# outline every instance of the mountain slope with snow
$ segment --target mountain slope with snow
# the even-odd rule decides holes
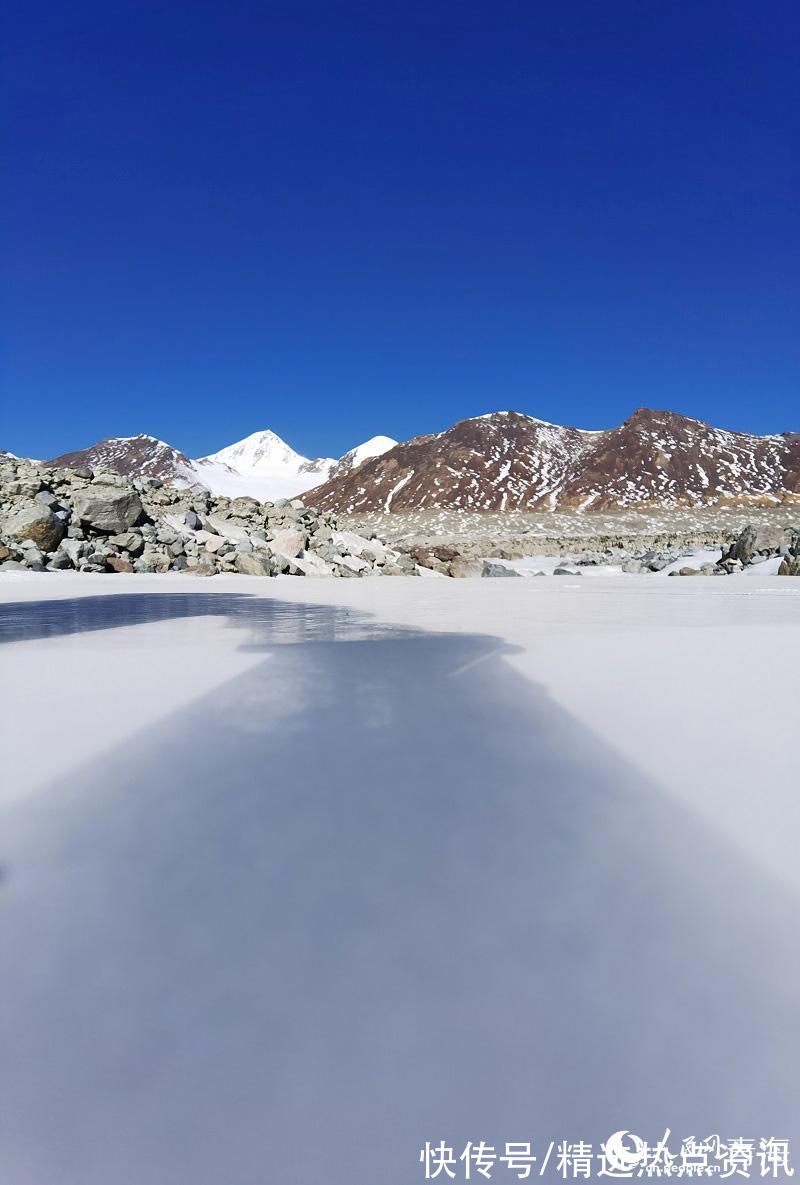
[[[396,444],[390,437],[376,436],[352,449],[341,458],[307,458],[298,453],[271,430],[262,430],[204,457],[195,460],[163,441],[147,435],[124,438],[108,438],[86,448],[54,458],[50,464],[71,467],[107,468],[125,475],[151,477],[180,486],[197,484],[214,493],[231,497],[250,496],[265,500],[281,497],[291,498],[329,479],[333,473],[351,472],[363,462]]]
[[[640,408],[618,427],[598,435],[579,459],[559,498],[559,508],[605,510],[652,504],[659,507],[739,504],[774,505],[800,496],[800,434],[760,436],[718,429],[702,421],[669,412]]]
[[[158,438],[144,434],[131,437],[107,438],[83,449],[61,455],[47,462],[52,465],[70,468],[105,468],[126,476],[152,477],[178,485],[192,484],[194,480],[194,462],[184,453]]]
[[[361,464],[357,470],[334,478],[314,491],[314,504],[349,512],[419,509],[510,510],[536,505],[546,508],[554,506],[572,465],[597,434],[551,424],[513,411],[504,411],[460,421],[439,435],[417,437]]]
[[[439,435],[419,437],[363,463],[356,471],[339,474],[306,495],[313,504],[342,514],[429,510],[505,511],[510,510],[604,510],[634,507],[722,506],[735,504],[767,506],[800,501],[800,433],[760,436],[723,430],[675,413],[640,408],[617,428],[593,432],[555,425],[512,411],[499,412],[461,421]]]
[[[105,439],[86,449],[56,457],[52,464],[109,468],[124,474],[154,477],[176,485],[196,485],[230,497],[248,495],[264,500],[302,495],[320,507],[344,514],[428,510],[503,511],[598,510],[726,506],[739,505],[769,506],[800,502],[800,433],[761,436],[722,429],[673,412],[639,408],[618,427],[596,432],[551,423],[509,410],[459,421],[448,430],[399,443],[386,436],[375,436],[339,458],[304,458],[272,431],[260,431],[197,460],[153,436]]]

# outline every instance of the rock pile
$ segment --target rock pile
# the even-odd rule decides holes
[[[0,570],[161,573],[174,570],[208,576],[221,573],[269,576],[280,574],[345,577],[416,575],[416,560],[377,539],[339,530],[333,516],[307,507],[299,500],[259,503],[255,498],[214,496],[204,489],[170,487],[157,478],[129,478],[106,470],[55,468],[0,455]]]
[[[778,571],[778,575],[800,575],[800,528],[786,527],[785,528],[747,525],[727,550],[723,552],[720,562],[720,567],[729,572],[757,564],[773,556],[781,555],[782,561]]]
[[[670,574],[683,576],[706,575],[732,575],[777,556],[782,557],[777,575],[800,575],[800,528],[790,527],[780,527],[748,524],[727,548],[723,548],[720,559],[714,564],[703,564],[700,568],[686,567]]]
[[[786,575],[800,574],[800,527],[780,527],[748,524],[728,546],[722,546],[719,561],[702,563],[699,567],[683,566],[673,569],[667,574],[681,576],[708,575],[730,575],[779,555],[784,557],[777,574]],[[627,553],[621,565],[623,573],[642,574],[660,572],[684,557],[691,557],[692,549],[666,548]],[[620,563],[619,555],[607,550],[601,553],[587,552],[574,561],[582,566]]]
[[[562,566],[555,568],[553,575],[578,576],[584,568],[611,566],[620,567],[623,573],[640,575],[661,572],[671,567],[670,575],[684,576],[703,575],[730,575],[775,556],[782,556],[778,575],[800,575],[800,527],[747,526],[727,545],[720,547],[720,559],[698,566],[674,566],[683,558],[689,559],[695,554],[694,549],[680,546],[658,547],[607,546],[593,550],[561,551]],[[428,541],[408,545],[410,553],[419,565],[449,577],[499,576],[520,575],[512,569],[476,555],[477,543],[466,539],[458,546],[453,539],[444,544]],[[503,547],[498,545],[491,554],[511,561],[522,558],[522,550],[515,546]]]

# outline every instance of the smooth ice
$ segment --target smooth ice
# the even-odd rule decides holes
[[[426,1141],[599,1140],[622,1127],[654,1140],[662,1134],[796,1137],[800,1004],[796,894],[764,866],[591,728],[518,663],[525,648],[493,632],[443,629],[390,622],[360,606],[304,602],[294,586],[291,599],[196,591],[183,592],[61,597],[0,604],[0,663],[7,659],[3,713],[11,736],[15,713],[26,738],[3,773],[10,782],[60,737],[51,711],[30,727],[36,702],[15,702],[12,683],[42,653],[96,671],[123,712],[126,664],[155,636],[153,698],[158,703],[157,664],[217,663],[228,677],[192,695],[190,681],[146,724],[106,746],[92,733],[92,683],[82,682],[85,757],[19,795],[0,808],[0,1179],[16,1185],[361,1185],[420,1181],[419,1150]],[[681,736],[663,761],[681,761]],[[79,704],[64,712],[74,733]]]

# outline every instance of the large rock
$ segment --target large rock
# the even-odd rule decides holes
[[[744,565],[751,564],[757,556],[766,556],[784,553],[792,548],[794,533],[792,528],[762,524],[756,525],[748,524],[722,556],[722,560],[738,560]]]
[[[355,576],[360,576],[369,570],[369,564],[362,559],[351,555],[341,556],[341,558],[338,563],[340,574],[347,574]]]
[[[118,535],[112,536],[109,541],[121,550],[125,551],[135,557],[141,554],[144,549],[144,540],[141,534],[131,531]]]
[[[457,556],[449,563],[449,576],[459,579],[479,577],[484,576],[484,565],[483,561],[477,558],[465,556]]]
[[[84,490],[76,491],[73,496],[73,510],[76,517],[83,523],[100,532],[111,534],[120,534],[126,532],[143,518],[143,507],[140,499],[134,491],[104,483],[96,484]]]
[[[109,568],[118,573],[129,573],[133,572],[133,566],[131,561],[128,557],[122,556],[108,556],[106,562]]]
[[[341,553],[362,557],[364,551],[374,551],[377,541],[368,539],[352,531],[344,530],[335,530],[333,534],[333,543]]]
[[[39,501],[18,511],[6,522],[3,534],[9,539],[20,543],[27,540],[34,542],[43,552],[51,552],[57,548],[66,531],[65,523],[57,517],[50,508]]]
[[[305,554],[302,558],[297,558],[293,560],[291,566],[303,574],[310,577],[329,577],[333,575],[333,567],[316,554],[310,552]]]
[[[308,534],[304,531],[292,528],[273,530],[269,545],[271,550],[289,558],[294,558],[300,555],[308,543]]]
[[[262,576],[271,576],[273,570],[270,557],[251,552],[249,553],[237,553],[235,559],[235,568],[240,574]]]
[[[196,538],[198,542],[203,544],[207,552],[214,554],[226,545],[226,541],[224,537],[204,530],[197,532]]]
[[[74,565],[67,554],[61,547],[55,553],[50,561],[46,566],[48,571],[56,571],[72,569]]]
[[[778,570],[778,575],[783,576],[800,576],[800,556],[787,555],[783,558]]]
[[[755,544],[757,537],[757,529],[751,524],[747,524],[736,539],[731,545],[727,552],[723,554],[722,560],[738,560],[743,564],[748,564],[755,551]]]
[[[141,556],[136,559],[133,564],[134,572],[155,573],[159,573],[168,571],[170,566],[170,557],[164,553],[146,549]]]
[[[396,555],[393,561],[395,565],[399,568],[404,575],[417,575],[417,566],[412,556],[404,553],[401,553]]]
[[[484,560],[482,567],[481,576],[485,578],[488,577],[492,578],[503,577],[520,577],[520,573],[515,570],[504,565],[487,560]]]
[[[71,538],[65,538],[61,543],[60,550],[68,556],[72,564],[77,567],[80,560],[88,554],[89,548],[89,544],[84,541]]]
[[[772,526],[762,524],[757,527],[755,538],[753,542],[753,553],[766,556],[777,554],[791,547],[793,538],[792,528]]]
[[[246,529],[231,522],[218,515],[210,515],[206,521],[206,530],[234,543],[249,542],[250,537]]]

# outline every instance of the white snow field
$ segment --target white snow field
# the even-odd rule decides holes
[[[800,1051],[798,724],[800,581],[768,575],[708,579],[330,580],[9,574],[0,578],[0,678],[3,787],[0,799],[0,1182],[20,1185],[403,1185],[425,1179],[419,1149],[437,1143],[532,1141],[540,1157],[551,1140],[599,1142],[622,1128],[655,1142],[663,1135],[798,1139],[797,1068]],[[519,1179],[497,1162],[491,1181]]]

